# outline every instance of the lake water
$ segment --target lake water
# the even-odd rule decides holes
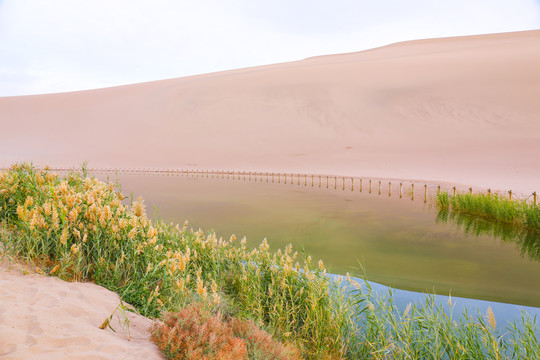
[[[191,227],[215,232],[226,239],[233,233],[239,238],[246,235],[249,245],[255,247],[266,237],[272,249],[281,248],[290,243],[300,252],[304,251],[316,260],[322,258],[330,273],[365,275],[371,281],[399,289],[417,292],[428,292],[459,297],[540,307],[540,261],[524,252],[518,242],[500,240],[488,235],[473,236],[453,224],[437,221],[437,210],[423,200],[423,187],[416,190],[414,202],[406,190],[399,198],[398,185],[394,184],[392,196],[388,196],[388,183],[383,184],[381,194],[375,181],[370,194],[367,180],[363,180],[362,193],[357,182],[351,192],[350,179],[344,191],[341,180],[329,179],[328,189],[323,176],[320,188],[316,176],[312,187],[311,178],[279,180],[263,177],[230,177],[179,175],[108,174],[113,179],[119,179],[124,194],[140,195],[145,199],[148,215],[154,214],[167,222],[182,223],[187,219]],[[103,179],[106,175],[102,173],[97,176]]]

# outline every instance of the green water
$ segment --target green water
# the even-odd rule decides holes
[[[335,190],[332,179],[327,189],[324,180],[320,189],[316,179],[313,188],[310,180],[285,184],[282,177],[280,184],[262,179],[255,181],[178,176],[130,175],[117,175],[124,194],[142,195],[145,199],[148,213],[153,213],[168,222],[182,223],[187,219],[191,227],[214,231],[224,238],[234,234],[239,238],[246,235],[249,245],[255,247],[266,237],[274,250],[291,242],[295,249],[311,255],[315,260],[322,259],[330,272],[360,274],[359,263],[363,264],[368,278],[373,281],[396,288],[421,292],[427,291],[456,296],[540,307],[540,262],[523,253],[518,243],[500,240],[487,234],[476,235],[468,234],[451,222],[437,221],[437,211],[423,202],[423,196],[412,201],[404,192],[403,199],[395,192],[390,198],[386,189],[379,195],[375,183],[371,195],[365,182],[361,193],[357,185],[353,192],[348,185],[345,191],[339,181]]]

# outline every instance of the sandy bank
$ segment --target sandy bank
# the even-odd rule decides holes
[[[111,315],[120,302],[118,295],[94,284],[88,283],[68,283],[53,277],[47,277],[37,274],[23,275],[17,266],[4,263],[0,265],[0,358],[5,359],[93,359],[163,359],[158,349],[150,340],[148,330],[153,321],[136,314],[126,312],[129,319],[130,340],[120,323],[116,313],[111,323],[116,333],[108,329],[104,330],[98,329],[104,320]]]

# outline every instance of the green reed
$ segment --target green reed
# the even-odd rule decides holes
[[[302,258],[290,246],[271,253],[265,240],[255,249],[248,248],[245,239],[239,241],[233,236],[225,241],[214,234],[146,218],[143,199],[129,200],[120,193],[118,184],[106,184],[81,172],[73,172],[62,178],[46,170],[37,170],[27,164],[19,164],[0,174],[0,250],[12,259],[30,262],[36,271],[68,280],[90,280],[115,292],[146,316],[161,317],[163,312],[175,312],[195,302],[203,304],[213,311],[251,319],[269,331],[279,340],[294,343],[308,359],[338,358],[424,358],[428,359],[453,358],[533,358],[538,354],[537,327],[536,320],[525,317],[510,327],[506,339],[480,316],[473,318],[463,316],[455,321],[447,310],[437,306],[428,297],[424,305],[411,305],[404,315],[394,306],[392,293],[383,299],[376,299],[369,289],[348,278],[346,284],[328,277],[322,261],[314,263],[309,256]]]
[[[342,340],[334,304],[328,295],[329,283],[323,263],[313,264],[310,257],[301,259],[291,246],[271,253],[265,240],[255,249],[248,249],[245,238],[238,242],[234,236],[227,240],[217,238],[215,234],[173,225],[147,218],[142,199],[129,201],[120,193],[118,184],[106,184],[84,173],[72,172],[62,179],[53,173],[34,169],[30,164],[14,165],[9,171],[0,174],[0,215],[5,229],[11,229],[1,237],[4,249],[11,257],[34,261],[36,271],[70,280],[88,279],[117,293],[144,315],[158,318],[162,311],[176,311],[194,301],[200,301],[211,307],[235,312],[244,317],[250,318],[271,329],[278,338],[295,342],[306,356],[315,358],[329,354],[340,354]]]
[[[468,233],[476,235],[486,234],[501,239],[506,242],[514,242],[520,247],[522,255],[527,254],[531,259],[540,260],[540,206],[530,203],[525,200],[510,200],[497,194],[458,194],[451,196],[444,192],[437,195],[435,202],[439,210],[436,221],[446,222],[450,221]]]
[[[530,203],[525,200],[511,200],[498,194],[458,194],[450,196],[447,192],[442,192],[437,195],[436,204],[440,210],[451,210],[452,212],[473,215],[493,222],[510,224],[516,227],[525,228],[536,231],[540,231],[540,206]]]

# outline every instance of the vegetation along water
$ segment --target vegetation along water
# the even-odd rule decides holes
[[[19,164],[0,174],[0,212],[3,255],[13,260],[31,262],[38,272],[70,280],[89,280],[114,291],[145,316],[166,319],[162,326],[175,325],[179,317],[194,320],[190,323],[184,322],[173,331],[157,325],[153,337],[170,358],[188,358],[175,352],[182,343],[181,328],[201,328],[192,323],[201,317],[210,321],[216,333],[225,334],[221,324],[232,324],[231,337],[205,352],[208,359],[217,354],[223,358],[270,358],[277,345],[270,352],[254,351],[265,340],[247,341],[256,332],[250,325],[234,324],[234,319],[249,320],[285,344],[279,356],[283,358],[303,357],[313,359],[336,358],[458,359],[499,358],[531,359],[540,357],[536,320],[525,314],[499,331],[493,312],[489,308],[486,314],[453,314],[451,299],[446,306],[435,304],[428,295],[423,304],[412,304],[401,310],[394,305],[391,294],[382,299],[374,297],[367,283],[358,283],[349,277],[336,278],[327,276],[324,263],[293,251],[291,245],[273,252],[264,240],[256,249],[247,248],[244,240],[218,238],[213,232],[205,233],[147,218],[143,199],[129,200],[121,194],[117,185],[104,183],[88,175],[84,170],[70,173],[64,179],[46,170],[37,170],[27,164]],[[243,341],[253,345],[242,352]]]

